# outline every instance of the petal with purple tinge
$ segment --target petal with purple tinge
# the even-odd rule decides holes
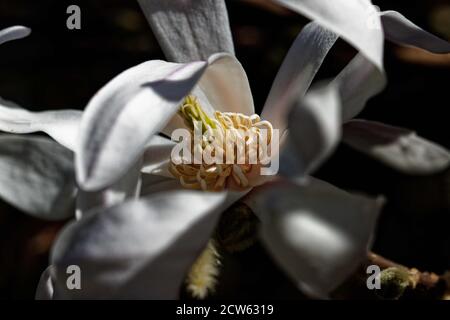
[[[339,88],[339,93],[341,98],[342,110],[342,121],[345,122],[351,119],[360,113],[365,108],[367,101],[382,91],[385,87],[387,83],[385,73],[376,68],[370,61],[361,54],[357,54],[351,61],[339,74],[333,81],[335,85]]]
[[[398,12],[392,11],[386,11],[381,13],[381,18],[386,38],[398,44],[414,46],[435,53],[441,54],[450,53],[450,42],[443,40],[419,27]]]
[[[122,73],[110,82],[91,99],[83,115],[80,127],[80,143],[76,155],[77,180],[81,188],[87,191],[96,191],[106,188],[122,177],[144,152],[145,146],[151,136],[161,130],[177,111],[181,101],[195,86],[207,67],[207,62],[197,62],[186,64],[178,64],[155,60],[143,63]]]
[[[322,1],[312,0],[273,0],[273,1],[301,14],[312,20],[327,29],[337,34],[356,48],[379,69],[383,71],[383,59],[384,37],[380,19],[379,13],[370,0],[360,0],[356,1],[342,0],[326,0]]]
[[[155,135],[151,139],[145,148],[142,167],[140,171],[147,174],[163,176],[170,178],[174,176],[168,171],[171,159],[172,150],[176,144],[175,142],[167,138],[161,136]]]
[[[225,193],[210,193],[190,191],[172,191],[158,194],[132,201],[110,208],[99,210],[86,215],[80,220],[71,224],[64,229],[56,241],[51,254],[51,262],[55,267],[55,299],[118,299],[122,298],[133,299],[176,299],[185,275],[210,238],[221,211],[226,195]],[[66,268],[70,265],[78,265],[82,273],[81,290],[68,290],[66,284],[67,275]]]
[[[310,173],[318,167],[332,152],[340,140],[341,134],[341,106],[340,99],[337,88],[332,85],[320,85],[313,89],[292,109],[289,119],[289,130],[286,144],[281,151],[280,160],[280,173],[285,176],[295,178],[300,178]]]
[[[79,125],[81,120],[82,112],[75,110],[48,111],[38,112],[33,112],[20,108],[9,102],[0,99],[0,130],[6,132],[20,134],[24,134],[38,132],[45,132],[63,146],[73,151],[75,150],[77,142]]]
[[[294,282],[306,293],[314,297],[324,298],[347,279],[367,257],[367,253],[371,244],[376,223],[383,201],[350,194],[319,180],[312,179],[308,184],[301,186],[283,182],[274,184],[263,193],[262,204],[259,206],[263,241],[275,260],[287,273]],[[283,201],[278,200],[283,197]]]
[[[79,190],[76,202],[76,218],[80,219],[88,212],[94,209],[105,208],[120,204],[126,200],[139,198],[141,193],[142,179],[141,169],[142,165],[142,158],[132,166],[132,167],[126,174],[126,175],[109,187],[103,190],[90,192],[89,191]]]
[[[406,174],[417,175],[429,175],[446,169],[450,164],[450,153],[442,147],[436,144],[418,136],[412,131],[402,128],[391,126],[376,122],[361,120],[353,120],[344,125],[343,136],[343,141],[347,144],[359,151],[364,153],[388,166]]]

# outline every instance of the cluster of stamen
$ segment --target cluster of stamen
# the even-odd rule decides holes
[[[246,188],[252,185],[248,176],[253,166],[261,164],[262,146],[267,150],[273,135],[273,127],[268,121],[264,121],[257,115],[248,116],[238,113],[223,112],[215,111],[214,117],[210,117],[201,107],[195,96],[189,95],[180,106],[179,114],[188,126],[192,134],[196,129],[203,133],[200,141],[192,139],[191,155],[195,154],[195,150],[202,152],[211,148],[213,157],[220,153],[221,161],[208,164],[205,162],[199,163],[183,163],[177,164],[172,161],[170,167],[170,171],[180,182],[185,188],[212,191],[219,191],[225,188],[230,179],[234,179],[234,185],[240,188]],[[232,144],[228,141],[231,136],[231,141],[239,141],[242,143]],[[258,162],[249,161],[256,158]],[[263,140],[264,146],[260,145]]]

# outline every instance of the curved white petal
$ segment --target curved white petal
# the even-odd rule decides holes
[[[253,98],[246,73],[239,61],[233,56],[223,53],[217,53],[208,58],[208,67],[198,83],[191,93],[197,97],[202,107],[207,114],[213,118],[215,111],[241,113],[249,116],[255,114]],[[186,128],[184,121],[177,113],[170,121],[162,131],[166,135],[171,136],[173,130],[180,128]]]
[[[125,176],[104,190],[91,192],[82,190],[79,190],[76,202],[76,218],[81,219],[85,214],[93,209],[106,208],[120,204],[129,199],[138,199],[141,193],[142,179],[141,170],[142,162],[141,158],[125,175]]]
[[[342,37],[357,49],[379,69],[383,70],[383,59],[384,37],[378,10],[372,4],[370,0],[272,0],[305,16]]]
[[[21,108],[17,105],[9,101],[6,101],[0,98],[0,130],[6,132],[23,134],[24,133],[31,133],[41,131],[46,133],[67,148],[74,151],[81,115],[80,111],[73,110],[55,111],[31,112]],[[14,26],[0,31],[0,45],[8,41],[19,39],[26,37],[31,33],[31,29],[21,26]]]
[[[36,217],[48,220],[56,220],[68,218],[74,214],[74,198],[76,191],[73,163],[73,153],[55,142],[47,138],[30,136],[20,136],[0,135],[0,197],[11,204]]]
[[[13,104],[0,99],[0,130],[11,133],[21,134],[37,132],[41,131],[46,133],[63,146],[73,151],[75,150],[78,134],[78,130],[82,115],[82,111],[72,110],[33,112],[17,107]]]
[[[218,110],[253,114],[254,110],[249,84],[244,71],[236,58],[227,54],[215,54],[209,58],[207,62],[198,62],[187,64],[177,64],[160,61],[151,61],[128,70],[113,80],[92,99],[85,111],[80,129],[81,146],[77,158],[77,179],[83,189],[90,191],[103,188],[117,180],[145,149],[145,144],[151,135],[161,130],[170,135],[169,128],[174,129],[177,122],[181,126],[182,122],[174,116],[183,98],[191,92],[206,100],[208,106],[212,106]]]
[[[361,120],[353,120],[344,125],[343,137],[343,141],[352,147],[370,156],[395,169],[407,174],[420,175],[426,175],[435,173],[449,167],[450,163],[450,153],[442,147],[418,136],[412,131],[402,128],[395,127],[376,122]]]
[[[194,87],[205,70],[208,63],[202,62],[197,62],[186,64],[177,64],[160,61],[150,61],[139,65],[124,72],[111,81],[95,95],[89,103],[83,115],[80,127],[80,144],[76,157],[77,179],[82,189],[89,191],[97,191],[114,183],[133,165],[142,154],[145,146],[150,137],[164,127],[177,110],[181,101]]]
[[[154,0],[139,0],[140,5],[162,48],[168,60],[178,62],[189,62],[199,60],[205,60],[211,55],[218,52],[227,52],[234,55],[234,49],[232,37],[229,24],[227,11],[224,0],[166,0],[162,1]]]
[[[214,110],[225,112],[230,112],[241,113],[247,115],[252,115],[255,113],[253,99],[248,79],[244,69],[236,57],[228,54],[220,53],[211,56],[208,60],[209,66],[199,82],[198,87]]]
[[[418,47],[434,53],[450,53],[450,42],[443,40],[419,27],[398,12],[392,11],[381,12],[381,19],[386,38],[398,44]]]
[[[23,26],[14,26],[4,29],[0,30],[0,45],[1,45],[9,41],[16,40],[26,37],[31,33],[31,29],[28,28]]]
[[[296,284],[306,293],[316,297],[325,297],[345,281],[367,257],[367,251],[371,243],[376,222],[382,203],[382,199],[376,200],[349,194],[326,183],[313,178],[309,185],[301,186],[285,183],[275,183],[262,193],[259,216],[262,220],[261,228],[263,240],[270,253]]]
[[[56,241],[51,254],[51,261],[55,268],[55,299],[75,298],[116,299],[124,298],[131,299],[173,299],[177,298],[184,276],[209,239],[219,216],[226,194],[222,193],[210,193],[187,191],[177,191],[173,192],[161,193],[136,201],[131,201],[118,206],[92,213],[65,228]],[[70,265],[76,265],[80,267],[82,277],[81,290],[68,290],[66,286],[67,273],[66,268]]]
[[[343,119],[344,122],[348,121],[361,112],[369,99],[382,91],[386,85],[386,76],[369,60],[363,54],[358,54],[338,76],[334,82],[339,86],[342,101]],[[381,12],[381,19],[386,36],[386,38],[399,44],[415,46],[436,53],[450,53],[450,43],[439,38],[423,30],[408,20],[398,12],[391,11]]]
[[[303,98],[328,53],[338,38],[337,35],[323,28],[316,23],[312,22],[303,28],[291,47],[276,77],[262,112],[262,118],[271,122],[274,127],[282,131],[286,129],[289,109],[292,105],[293,101]]]
[[[387,82],[385,73],[376,68],[370,61],[361,54],[357,54],[355,58],[347,65],[335,79],[334,83],[339,89],[342,106],[342,121],[345,122],[351,119],[360,113],[364,108],[368,100],[382,91],[386,86]]]
[[[36,300],[52,300],[54,291],[52,276],[53,268],[52,266],[49,266],[42,274],[39,281],[38,286],[36,290],[35,297]]]
[[[289,132],[287,138],[287,142],[281,152],[280,167],[280,173],[285,176],[295,178],[300,178],[316,169],[333,151],[340,139],[341,133],[341,106],[340,99],[337,88],[333,84],[312,89],[293,109],[289,117]]]
[[[161,131],[161,133],[169,137],[171,137],[173,132],[178,129],[182,128],[185,129],[189,129],[182,117],[178,114],[176,112],[170,120]],[[205,104],[204,100],[200,102],[204,110],[206,111],[205,108],[206,102]]]
[[[161,136],[155,135],[151,139],[145,148],[143,159],[143,164],[141,170],[141,172],[148,174],[169,177],[173,177],[168,170],[170,162],[172,149],[176,144],[175,142],[167,138]]]

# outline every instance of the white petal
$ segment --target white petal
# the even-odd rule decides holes
[[[1,135],[0,140],[0,173],[0,197],[11,204],[28,213],[41,219],[54,220],[64,219],[73,215],[74,203],[74,198],[76,191],[73,164],[73,153],[50,139],[30,136],[25,137],[19,136],[9,136]]]
[[[227,54],[215,54],[208,59],[209,66],[205,73],[198,83],[198,88],[202,91],[212,107],[217,111],[241,113],[247,115],[252,115],[255,113],[253,99],[250,87],[246,73],[239,61],[234,56]]]
[[[31,33],[31,29],[28,28],[23,26],[14,26],[1,30],[0,31],[0,45],[1,45],[9,41],[16,40],[26,37]]]
[[[306,293],[316,297],[325,297],[346,280],[366,258],[381,205],[382,201],[349,194],[321,181],[313,179],[310,185],[300,186],[283,183],[275,184],[264,193],[260,207],[263,212],[258,215],[262,218],[262,234],[263,240],[268,249],[275,259],[291,278]]]
[[[182,128],[184,129],[188,129],[188,127],[183,119],[180,115],[176,114],[173,115],[173,116],[163,129],[162,128],[161,133],[165,134],[166,136],[171,137],[173,132],[178,129]],[[205,104],[203,101],[202,106],[204,109]]]
[[[378,10],[372,4],[370,0],[324,0],[320,1],[316,0],[272,0],[305,16],[342,37],[357,49],[379,69],[383,70],[383,57],[384,37]]]
[[[437,37],[434,35],[427,32],[410,21],[405,17],[399,13],[394,11],[381,12],[381,18],[386,38],[396,43],[403,45],[408,45],[418,47],[434,53],[450,53],[450,43]]]
[[[54,289],[53,287],[52,272],[54,272],[52,266],[49,266],[42,274],[38,284],[38,286],[36,290],[35,297],[36,300],[52,300],[53,298]]]
[[[168,177],[172,177],[172,174],[168,170],[170,164],[171,154],[172,150],[176,143],[167,138],[161,136],[155,135],[151,139],[145,148],[143,159],[143,164],[141,172],[154,175],[158,175]]]
[[[74,110],[36,112],[30,112],[9,101],[6,101],[0,98],[0,130],[12,133],[29,133],[41,131],[46,133],[68,149],[74,151],[78,131],[78,127],[82,112]],[[0,31],[0,45],[8,41],[24,38],[31,33],[31,29],[21,26],[14,26]]]
[[[337,40],[338,36],[313,22],[304,27],[294,42],[285,58],[281,67],[273,84],[262,113],[262,117],[271,122],[274,127],[283,131],[287,126],[286,121],[292,102],[303,97],[310,86],[313,80],[329,51]]]
[[[335,85],[339,87],[342,106],[342,115],[343,123],[351,119],[360,113],[364,108],[368,100],[382,91],[385,87],[387,83],[385,73],[381,71],[362,55],[358,54],[344,69],[336,78],[334,81]]]
[[[344,70],[338,76],[335,81],[340,88],[340,92],[342,101],[343,117],[344,122],[350,120],[362,111],[368,100],[383,90],[386,85],[386,76],[369,60],[359,53]],[[440,39],[418,27],[397,12],[393,11],[381,12],[381,20],[386,34],[386,38],[399,44],[410,45],[422,48],[435,53],[450,53],[450,43]]]
[[[40,112],[33,112],[20,108],[9,102],[0,99],[0,130],[5,132],[21,134],[37,132],[41,131],[46,133],[62,145],[73,151],[75,150],[78,134],[78,130],[81,119],[82,112],[75,110],[48,111]]]
[[[407,174],[420,175],[426,175],[435,173],[445,169],[450,165],[450,153],[442,147],[418,136],[412,131],[402,128],[395,127],[376,122],[361,120],[353,120],[344,125],[343,141],[352,147],[374,158],[395,169]]]
[[[125,176],[111,186],[104,190],[91,192],[80,190],[77,197],[76,208],[76,218],[80,219],[88,212],[93,209],[106,208],[123,203],[126,199],[138,199],[141,193],[142,179],[141,175],[142,159],[140,159],[126,174]]]
[[[253,99],[248,79],[244,69],[238,60],[233,56],[221,53],[212,55],[208,60],[209,65],[196,87],[192,90],[192,94],[198,98],[202,107],[210,116],[214,116],[214,111],[241,113],[249,116],[255,114]],[[166,135],[171,136],[173,130],[186,127],[181,117],[176,114],[162,131]]]
[[[188,62],[200,60],[205,60],[211,55],[218,52],[227,52],[234,55],[233,39],[231,35],[227,12],[224,0],[166,0],[162,1],[154,0],[139,0],[142,9],[167,57],[170,61],[181,62]]]
[[[181,101],[194,87],[205,70],[207,63],[201,62],[186,64],[177,64],[160,61],[149,61],[128,70],[119,75],[98,92],[89,103],[84,113],[80,127],[80,148],[76,155],[77,179],[81,187],[87,191],[97,191],[114,183],[132,166],[143,153],[145,145],[151,136],[162,129],[177,110]]]
[[[177,191],[156,195],[90,214],[65,228],[58,238],[52,251],[51,261],[55,268],[55,295],[57,299],[75,298],[118,299],[122,298],[133,299],[176,299],[186,273],[207,242],[217,221],[225,197],[225,193],[210,193],[187,191]],[[66,286],[67,273],[66,268],[70,265],[80,266],[82,277],[81,290],[68,290]]]
[[[289,132],[287,145],[281,150],[280,169],[280,173],[285,176],[300,178],[316,169],[333,151],[340,139],[341,133],[341,107],[339,95],[336,87],[331,85],[321,86],[312,89],[298,105],[294,107],[289,117]]]

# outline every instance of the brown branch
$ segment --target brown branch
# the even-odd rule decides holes
[[[388,259],[376,254],[372,252],[369,252],[368,255],[368,261],[372,264],[378,265],[381,269],[385,269],[390,267],[394,267],[407,269],[407,267],[392,261]]]
[[[369,252],[366,262],[343,284],[339,288],[333,292],[332,297],[339,299],[411,299],[450,299],[450,271],[443,275],[427,272],[422,272],[415,268],[410,268],[399,263],[395,262],[373,252]],[[368,265],[378,265],[386,277],[382,285],[382,290],[368,290],[366,282],[369,276],[366,272]],[[405,275],[407,279],[406,286],[398,280],[404,279]]]
[[[414,288],[421,285],[429,289],[433,288],[439,285],[443,281],[448,285],[446,280],[444,276],[440,276],[434,273],[426,272],[421,272],[415,268],[409,268],[371,252],[369,252],[368,257],[368,261],[372,264],[378,265],[382,269],[392,268],[396,268],[404,270],[408,272],[412,283]],[[450,288],[447,288],[448,291]]]

